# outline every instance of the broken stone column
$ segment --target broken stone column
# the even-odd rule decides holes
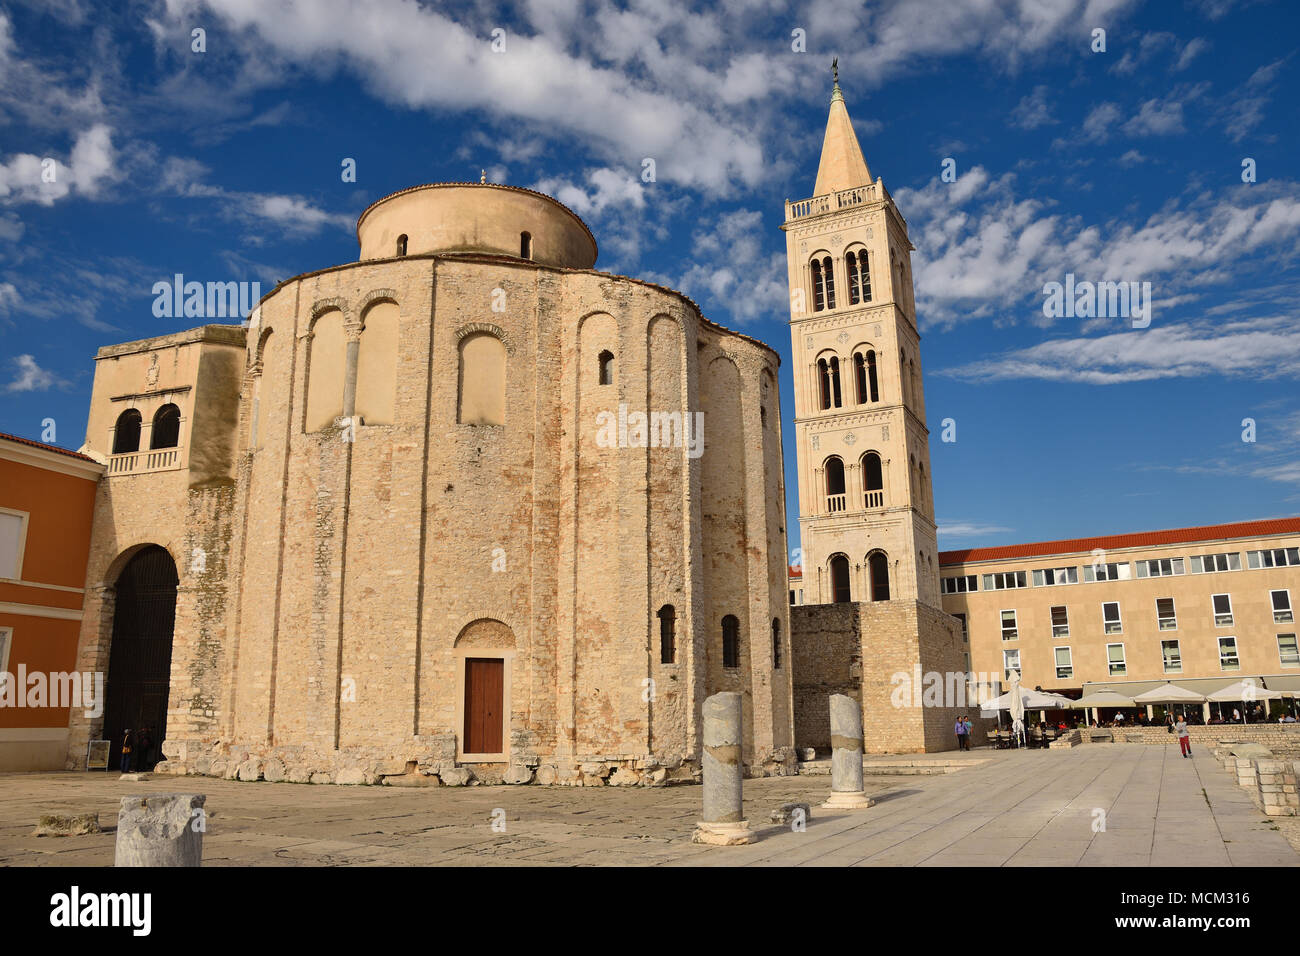
[[[724,846],[752,843],[753,836],[743,815],[742,700],[740,693],[724,692],[709,697],[703,704],[703,819],[697,826],[692,842]]]
[[[207,830],[204,812],[205,795],[187,794],[156,794],[145,796],[121,797],[116,840],[115,867],[201,867],[203,833]]]
[[[829,700],[832,756],[832,793],[823,806],[829,809],[864,809],[872,806],[875,802],[865,795],[863,780],[863,730],[861,708],[857,701],[845,695],[832,695]]]

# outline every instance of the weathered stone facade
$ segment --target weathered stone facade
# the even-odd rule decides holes
[[[661,783],[693,778],[701,747],[700,709],[706,696],[730,689],[744,696],[744,758],[752,769],[786,765],[793,732],[777,353],[709,322],[689,299],[666,288],[593,270],[596,244],[577,217],[549,198],[524,190],[478,184],[415,188],[382,200],[361,217],[362,261],[288,279],[265,297],[245,328],[209,327],[100,351],[86,449],[110,460],[99,492],[80,654],[84,669],[107,668],[116,574],[141,545],[162,544],[179,572],[164,772],[338,783],[402,782],[437,773],[443,782]],[[161,391],[180,397],[185,422],[179,456],[170,469],[114,472],[111,436],[116,413]],[[502,683],[494,711],[466,711],[469,660],[491,662]],[[79,766],[100,727],[81,718],[72,728],[68,766]],[[466,728],[487,716],[488,750],[467,750]],[[512,214],[527,225],[518,255],[507,254]],[[703,414],[702,452],[690,427],[695,411]],[[730,628],[735,658],[724,661],[724,630]],[[636,415],[657,412],[652,436]]]

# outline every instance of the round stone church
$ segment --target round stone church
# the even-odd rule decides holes
[[[245,326],[208,325],[99,350],[85,451],[108,464],[98,492],[78,668],[109,674],[103,716],[73,715],[68,767],[84,766],[90,740],[119,741],[128,727],[164,742],[158,771],[314,782],[456,783],[468,780],[605,785],[691,779],[700,759],[702,701],[721,690],[744,695],[744,759],[754,773],[790,767],[794,739],[777,353],[762,343],[709,322],[689,298],[661,286],[596,270],[597,243],[583,221],[556,200],[528,189],[483,183],[414,186],[375,202],[358,220],[359,260],[291,278],[264,296]]]

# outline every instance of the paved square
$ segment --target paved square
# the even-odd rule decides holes
[[[111,865],[118,798],[126,793],[188,791],[207,793],[210,815],[204,850],[204,865],[509,865],[1004,866],[1204,866],[1299,865],[1300,858],[1279,829],[1206,753],[1185,761],[1172,746],[1096,745],[1061,751],[977,752],[915,758],[938,767],[948,759],[970,764],[957,772],[896,776],[867,773],[866,786],[878,805],[856,813],[831,813],[817,808],[831,786],[828,775],[748,780],[745,784],[746,814],[761,838],[751,846],[708,848],[689,842],[703,796],[700,787],[570,789],[531,786],[415,789],[246,783],[200,778],[158,778],[142,783],[119,782],[116,775],[73,773],[0,775],[0,865]],[[40,812],[99,812],[106,834],[42,839],[30,836]],[[771,810],[790,800],[813,803],[813,817],[804,833],[766,823]],[[492,815],[504,810],[506,833],[493,831]],[[868,759],[868,770],[902,761]],[[1104,813],[1105,829],[1093,828]]]

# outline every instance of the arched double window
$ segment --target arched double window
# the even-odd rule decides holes
[[[174,448],[178,446],[181,416],[179,408],[174,404],[169,403],[158,409],[154,416],[151,431],[150,449]]]
[[[671,664],[675,662],[675,608],[671,605],[664,605],[658,612],[660,631],[661,664]]]
[[[460,358],[458,419],[459,424],[486,425],[503,425],[505,413],[506,375],[506,348],[499,338],[487,332],[475,332],[462,339],[460,345]]]
[[[612,352],[605,350],[600,353],[598,358],[599,370],[599,385],[610,385],[614,383],[614,374],[615,358]]]
[[[828,256],[820,258],[814,258],[811,262],[811,273],[814,303],[814,311],[821,311],[835,308],[835,295],[832,259]]]
[[[880,456],[874,452],[867,452],[863,457],[861,462],[864,485],[864,504],[866,508],[878,508],[884,506],[883,471]]]
[[[869,302],[871,298],[871,290],[868,259],[868,253],[862,249],[846,253],[846,264],[849,286],[849,305]]]
[[[775,618],[772,621],[772,652],[773,668],[778,670],[781,666],[781,632],[779,619]]]
[[[879,389],[876,358],[875,350],[867,350],[866,352],[856,351],[853,358],[857,404],[875,403],[879,401]]]
[[[846,603],[851,601],[850,574],[849,560],[844,554],[837,554],[832,557],[829,562],[830,580],[833,603]]]
[[[841,407],[842,403],[839,361],[838,356],[831,356],[818,359],[819,390],[822,410]]]
[[[124,411],[119,415],[115,426],[112,453],[119,454],[135,452],[139,450],[141,431],[142,417],[139,411],[132,408]]]
[[[868,557],[868,571],[870,579],[870,600],[875,601],[890,601],[889,571],[888,558],[884,551],[874,551]]]
[[[835,513],[845,511],[847,507],[845,477],[845,472],[843,462],[838,456],[831,456],[825,462],[824,466],[826,486],[826,496],[827,513]]]
[[[723,668],[738,668],[740,664],[739,637],[739,619],[732,615],[728,615],[722,618]]]

